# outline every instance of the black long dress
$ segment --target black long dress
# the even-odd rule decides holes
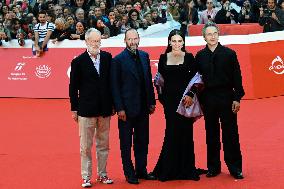
[[[195,166],[194,142],[193,139],[193,119],[184,117],[176,112],[178,106],[185,90],[189,82],[196,72],[193,55],[190,53],[186,53],[184,59],[184,63],[179,65],[167,65],[167,54],[160,55],[158,70],[164,78],[164,86],[162,92],[162,96],[159,97],[163,105],[166,123],[165,135],[162,150],[160,154],[159,159],[152,173],[157,179],[162,181],[173,180],[187,180],[185,179],[195,180],[199,179]]]

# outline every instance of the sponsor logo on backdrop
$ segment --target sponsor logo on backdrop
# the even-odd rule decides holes
[[[284,74],[284,63],[280,56],[277,56],[272,62],[270,68],[269,66],[269,70],[274,72],[274,73],[278,75],[283,74]]]
[[[34,56],[22,56],[23,59],[35,59],[40,57]]]
[[[51,74],[51,67],[50,67],[47,65],[39,65],[41,66],[37,66],[36,69],[35,73],[37,77],[42,79],[44,78],[48,78]]]
[[[13,73],[12,71],[8,77],[8,81],[9,80],[18,81],[16,80],[24,81],[28,79],[26,74],[23,70],[26,64],[27,63],[22,62],[18,62],[20,63],[17,63],[13,71]]]

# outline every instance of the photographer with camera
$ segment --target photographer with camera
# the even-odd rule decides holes
[[[24,30],[22,29],[20,21],[18,18],[14,18],[11,20],[11,24],[10,31],[11,39],[17,39],[20,46],[24,46],[25,42],[26,34]]]
[[[200,24],[205,24],[209,22],[210,20],[210,22],[214,22],[215,21],[215,17],[218,11],[218,10],[214,8],[213,0],[207,0],[206,3],[206,7],[207,9],[201,12],[200,15]]]
[[[242,8],[239,14],[239,19],[238,19],[240,23],[253,23],[257,22],[256,17],[253,11],[251,4],[249,0],[245,0],[243,4]]]
[[[231,7],[230,2],[229,0],[222,0],[222,9],[218,11],[218,12],[215,17],[215,23],[220,24],[234,24],[238,23],[238,15],[239,15],[237,11]]]
[[[181,28],[180,29],[183,34],[183,35],[188,36],[188,28],[192,25],[196,25],[199,21],[197,8],[196,10],[194,7],[195,4],[193,0],[186,0],[185,2],[184,9],[181,13],[180,20],[179,20],[181,24]]]
[[[283,11],[284,11],[284,0],[279,0],[278,3],[279,8]]]
[[[108,20],[109,21],[105,23],[108,28],[109,28],[110,32],[110,37],[117,36],[120,32],[120,25],[121,25],[120,21],[116,18],[115,13],[113,8],[110,8],[107,12]]]
[[[161,9],[162,16],[163,17],[159,16],[159,10],[155,8],[151,8],[150,12],[151,14],[152,20],[154,23],[155,24],[161,23],[163,24],[167,22],[166,13],[166,11],[165,13],[166,9]]]
[[[280,31],[284,30],[284,11],[283,11],[277,7],[276,6],[276,0],[268,0],[267,6],[264,8],[265,7],[261,7],[259,8],[260,12],[259,24],[262,26],[263,26],[263,32],[269,32]]]
[[[168,3],[168,9],[169,15],[170,13],[175,21],[179,21],[180,17],[180,11],[178,6],[179,4],[175,1],[177,0],[169,0]]]
[[[131,9],[128,14],[128,23],[130,27],[136,30],[139,28],[147,29],[148,28],[147,21],[144,19],[140,19],[140,13],[135,9]]]
[[[4,25],[3,21],[0,21],[0,46],[2,46],[2,41],[3,39],[6,43],[7,42],[11,39],[10,32]]]

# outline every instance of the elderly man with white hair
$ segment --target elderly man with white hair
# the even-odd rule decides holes
[[[100,50],[101,40],[101,34],[98,30],[91,28],[85,33],[85,41],[87,46],[87,50],[76,58],[72,60],[70,77],[69,92],[71,106],[72,116],[75,121],[78,122],[79,128],[80,143],[81,165],[81,173],[83,181],[82,187],[91,187],[92,185],[91,181],[92,173],[92,151],[93,141],[95,137],[97,164],[97,181],[106,184],[112,184],[113,182],[107,175],[106,167],[109,150],[109,137],[110,119],[113,114],[113,106],[110,85],[110,68],[112,59],[112,55],[110,53]]]

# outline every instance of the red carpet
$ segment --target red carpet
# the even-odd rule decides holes
[[[47,189],[72,189],[81,188],[78,129],[70,114],[68,99],[36,99],[0,98],[0,118],[1,122],[0,137],[0,188],[11,189],[15,188],[32,189],[36,188]],[[241,145],[243,154],[244,180],[236,181],[228,175],[227,169],[223,161],[222,174],[218,177],[209,179],[203,176],[199,182],[189,181],[172,181],[168,182],[150,181],[143,181],[137,186],[126,184],[123,176],[120,156],[117,123],[117,118],[113,117],[111,125],[111,149],[108,164],[109,175],[116,183],[112,185],[95,184],[93,188],[107,188],[122,189],[129,188],[150,189],[154,188],[179,189],[187,188],[204,189],[283,189],[284,162],[283,158],[284,150],[283,136],[284,130],[283,111],[284,113],[284,96],[272,98],[242,101],[239,116],[239,129]],[[158,106],[157,112],[151,117],[151,123],[148,171],[152,170],[157,160],[162,144],[164,132],[164,121],[161,106]],[[194,130],[196,162],[198,167],[206,168],[206,150],[204,124],[202,119],[197,122]]]

